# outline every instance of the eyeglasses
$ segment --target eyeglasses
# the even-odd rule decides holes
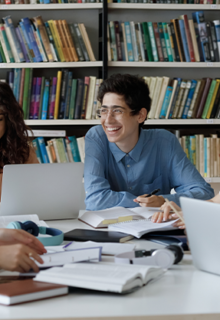
[[[109,114],[113,117],[119,119],[123,117],[123,115],[127,113],[128,112],[135,111],[133,110],[128,110],[130,111],[119,109],[121,108],[101,108],[97,110],[97,115],[99,118],[103,118],[103,119],[107,117]]]

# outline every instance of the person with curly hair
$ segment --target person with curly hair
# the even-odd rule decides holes
[[[2,180],[3,170],[3,166],[9,164],[20,164],[35,163],[39,163],[34,149],[31,144],[30,138],[28,136],[28,130],[30,130],[25,124],[23,117],[23,111],[22,109],[16,100],[12,91],[10,87],[7,83],[0,82],[0,199],[1,197]]]
[[[84,181],[86,196],[85,202],[87,210],[100,210],[116,206],[129,207],[159,207],[164,204],[165,198],[179,205],[179,197],[183,196],[205,200],[213,197],[214,193],[212,188],[201,176],[194,166],[188,159],[177,138],[167,130],[157,129],[144,130],[142,127],[150,110],[151,104],[148,86],[141,77],[128,74],[114,74],[101,84],[97,98],[102,105],[97,114],[100,118],[101,125],[92,127],[87,133],[85,139],[85,158]],[[157,189],[158,193],[147,197],[151,193]],[[174,187],[176,194],[169,194]]]

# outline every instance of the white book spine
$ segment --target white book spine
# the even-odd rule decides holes
[[[168,77],[163,77],[163,81],[162,85],[159,99],[156,110],[155,115],[155,119],[158,119],[159,117],[162,106],[166,91],[168,85],[169,79]]]
[[[130,21],[130,26],[131,34],[132,44],[134,56],[134,59],[137,63],[139,60],[138,56],[137,43],[136,38],[135,25],[133,21]]]
[[[90,120],[92,117],[92,113],[94,98],[96,82],[96,77],[94,77],[90,76],[89,88],[87,104],[86,111],[86,120]]]

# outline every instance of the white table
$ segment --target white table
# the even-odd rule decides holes
[[[11,307],[0,306],[0,319],[63,319],[86,320],[84,319],[100,320],[104,319],[108,320],[112,319],[117,320],[131,319],[140,320],[146,319],[161,320],[177,320],[182,319],[187,320],[208,319],[206,320],[220,319],[220,277],[199,271],[194,268],[190,259],[189,254],[180,265],[174,266],[160,278],[133,293],[123,296],[104,293],[91,292],[87,291],[81,292],[77,289],[67,296],[29,303]],[[64,221],[53,221],[47,223],[52,227],[58,227],[65,232],[75,228],[79,228],[83,226],[89,229],[89,226],[75,220],[68,220]],[[138,241],[139,248],[157,248],[156,244],[145,241]]]

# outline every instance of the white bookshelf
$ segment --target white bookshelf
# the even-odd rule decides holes
[[[103,62],[101,61],[94,61],[96,62],[90,61],[86,61],[88,62],[50,62],[30,63],[0,63],[0,67],[1,69],[20,68],[47,68],[79,68],[84,67],[82,68],[91,67],[101,67],[103,66]]]
[[[83,3],[79,4],[67,3],[65,4],[21,4],[17,5],[15,4],[5,5],[0,5],[0,10],[11,10],[9,11],[17,10],[21,11],[26,10],[30,11],[35,10],[64,10],[68,9],[70,10],[74,9],[75,10],[102,9],[102,3]]]
[[[109,61],[108,64],[109,67],[133,67],[160,68],[209,68],[220,68],[220,62],[140,62],[136,62],[118,61]]]
[[[154,4],[146,3],[148,4],[140,3],[109,3],[108,6],[109,9],[121,9],[142,10],[194,10],[198,11],[203,10],[220,10],[220,5],[218,4]]]

